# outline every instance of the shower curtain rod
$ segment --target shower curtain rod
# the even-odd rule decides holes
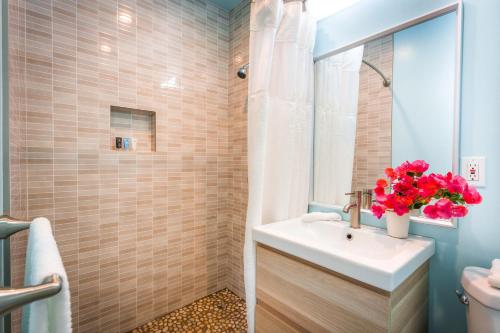
[[[383,81],[383,86],[385,87],[389,87],[391,83],[390,79],[387,78],[376,66],[369,62],[363,59],[362,62],[364,63],[375,71],[382,77]],[[246,78],[246,72],[249,67],[249,63],[246,64],[239,68],[238,73],[237,73],[239,77],[243,79]]]
[[[283,0],[284,3],[289,2],[298,1],[302,1],[304,3],[308,2],[306,1],[308,0]],[[251,3],[255,3],[257,1],[255,0],[251,0]]]
[[[391,83],[390,79],[387,78],[376,66],[369,62],[363,59],[362,62],[364,63],[375,71],[382,77],[383,81],[383,86],[385,87],[389,87]]]
[[[284,3],[293,2],[299,1],[304,3],[304,4],[308,1],[306,0],[283,0]]]

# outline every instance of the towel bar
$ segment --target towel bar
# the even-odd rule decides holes
[[[0,216],[0,239],[6,239],[11,236],[11,235],[23,230],[28,229],[30,225],[30,222],[28,222],[12,218],[12,217],[4,215],[5,216]]]
[[[53,275],[45,278],[42,283],[38,285],[19,288],[0,288],[0,317],[10,312],[16,308],[35,301],[50,297],[59,293],[62,288],[62,280],[60,276],[54,273]]]
[[[46,277],[41,284],[33,286],[29,286],[21,288],[0,288],[0,317],[10,312],[16,308],[35,301],[50,297],[59,293],[62,288],[62,280],[60,276],[54,273],[53,275]],[[12,235],[22,230],[28,229],[30,226],[30,222],[15,219],[9,216],[0,216],[0,239],[4,240],[9,238]]]

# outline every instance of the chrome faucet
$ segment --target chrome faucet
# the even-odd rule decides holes
[[[350,210],[351,212],[351,217],[350,221],[351,225],[351,228],[358,229],[360,228],[360,211],[362,204],[362,191],[354,191],[356,192],[347,193],[345,194],[350,196],[350,202],[343,207],[343,212],[348,214]]]

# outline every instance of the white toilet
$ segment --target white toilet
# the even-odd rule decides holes
[[[469,333],[500,333],[500,289],[494,288],[489,285],[487,278],[489,274],[489,269],[477,267],[466,267],[463,272],[461,282],[466,294],[460,296],[462,303],[467,304],[467,324]]]

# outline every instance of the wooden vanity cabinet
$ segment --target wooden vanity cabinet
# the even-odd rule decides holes
[[[421,266],[396,289],[390,292],[379,289],[298,258],[263,245],[257,244],[257,269],[256,292],[257,297],[256,316],[256,333],[333,332],[361,332],[365,333],[388,332],[427,332],[428,280],[428,261]]]

